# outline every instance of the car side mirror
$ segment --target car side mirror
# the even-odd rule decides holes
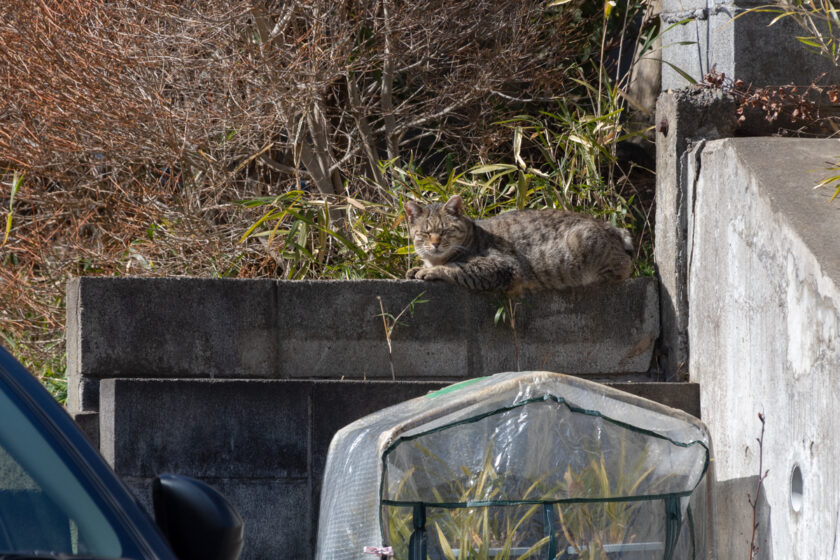
[[[200,481],[184,476],[168,474],[161,474],[153,481],[153,501],[156,522],[168,540],[173,551],[179,560],[238,560],[243,546],[244,523],[238,512],[223,495],[210,486]]]

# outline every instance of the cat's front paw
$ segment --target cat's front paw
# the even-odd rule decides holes
[[[416,272],[414,278],[427,281],[440,280],[448,280],[447,269],[443,266],[434,266],[427,268],[422,268]]]
[[[422,270],[422,267],[413,267],[407,271],[405,277],[408,279],[415,279],[418,272]]]

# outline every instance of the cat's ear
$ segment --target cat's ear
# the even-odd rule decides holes
[[[404,203],[404,207],[407,218],[410,223],[414,221],[420,215],[422,211],[422,207],[417,203],[413,201],[409,200]]]
[[[449,213],[458,217],[461,213],[463,208],[463,201],[460,195],[454,195],[444,204],[444,210]]]

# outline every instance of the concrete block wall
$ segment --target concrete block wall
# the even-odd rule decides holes
[[[313,558],[321,483],[328,447],[334,433],[348,423],[380,409],[440,388],[442,382],[341,381],[114,379],[102,380],[100,421],[102,454],[134,491],[144,505],[151,511],[151,481],[162,471],[179,473],[206,481],[226,495],[246,521],[246,543],[242,558],[259,559],[281,558],[304,559]]]
[[[701,82],[712,67],[733,79],[739,79],[757,86],[796,84],[808,85],[823,72],[829,73],[824,83],[836,81],[837,71],[829,61],[807,50],[796,40],[796,36],[809,35],[788,18],[767,26],[777,14],[769,13],[744,13],[748,10],[771,3],[760,0],[662,0],[660,17],[663,29],[667,29],[662,36],[662,91],[687,87],[690,83],[673,68],[678,68],[688,74],[697,82]]]
[[[753,514],[746,495],[755,493],[759,469],[759,412],[767,419],[762,464],[768,475],[758,509],[758,558],[840,558],[837,539],[840,510],[840,417],[837,404],[840,383],[840,201],[829,202],[833,190],[812,188],[816,181],[835,173],[825,168],[840,157],[840,142],[834,140],[775,138],[732,138],[708,142],[697,149],[689,175],[694,178],[687,206],[687,242],[688,334],[691,346],[689,366],[692,381],[700,383],[702,415],[711,432],[713,444],[712,497],[717,558],[746,558],[749,554]]]
[[[103,454],[148,507],[151,479],[160,472],[176,472],[206,480],[226,493],[247,521],[244,559],[312,557],[321,482],[328,444],[337,429],[364,415],[459,380],[517,368],[517,350],[520,369],[546,369],[585,376],[699,415],[699,388],[693,384],[647,383],[654,343],[659,333],[658,287],[655,278],[635,279],[621,284],[527,296],[516,307],[516,338],[509,324],[493,325],[500,300],[446,285],[414,281],[302,282],[182,279],[80,278],[68,284],[68,319],[69,409],[82,423]],[[397,314],[421,293],[424,300],[392,332],[393,381],[378,299],[387,313]]]
[[[512,369],[544,369],[582,375],[638,374],[648,372],[655,339],[659,333],[658,290],[653,279],[635,279],[616,285],[585,288],[521,299],[515,308],[516,337],[509,324],[494,324],[497,309],[507,301],[441,284],[416,281],[303,281],[113,278],[84,277],[68,283],[68,406],[73,411],[96,410],[100,378],[157,377],[264,379],[391,379],[391,362],[398,380],[458,380]],[[390,358],[381,313],[397,315],[418,296],[427,302],[414,305],[414,314],[406,313],[393,330]]]

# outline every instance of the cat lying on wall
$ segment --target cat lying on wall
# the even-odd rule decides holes
[[[512,211],[490,218],[475,221],[464,215],[462,198],[456,194],[444,204],[434,203],[423,206],[413,201],[406,202],[404,207],[416,254],[423,260],[424,266],[410,269],[406,278],[447,281],[477,291],[501,291],[512,295],[525,290],[555,290],[601,282],[617,282],[628,278],[632,271],[632,240],[628,231],[580,214],[555,209]]]

